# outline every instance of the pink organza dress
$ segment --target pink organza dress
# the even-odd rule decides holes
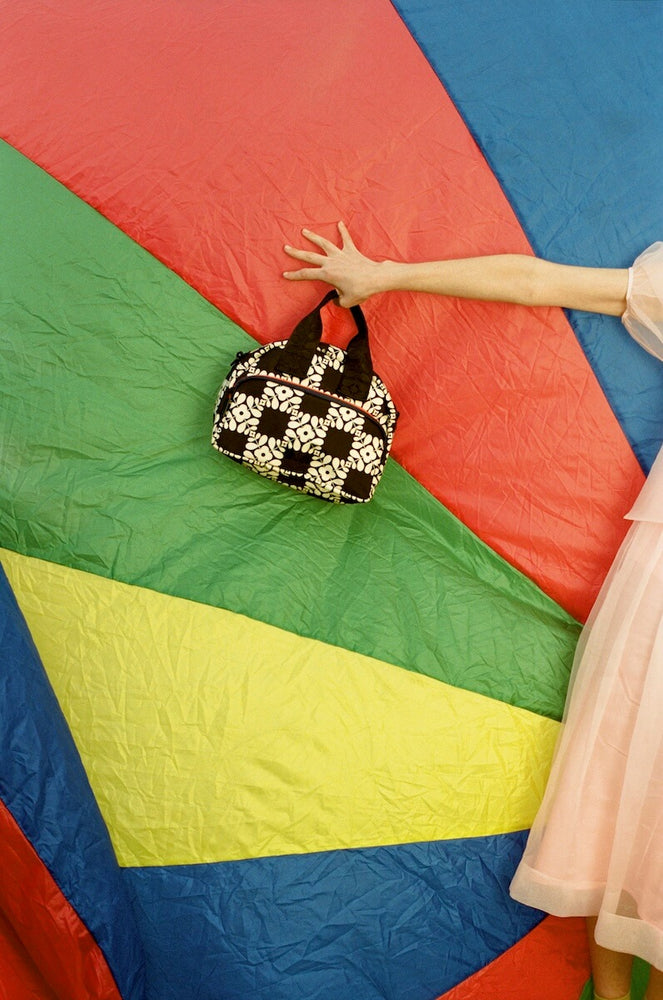
[[[561,732],[547,789],[510,889],[517,900],[559,916],[598,916],[595,939],[605,948],[637,955],[663,970],[663,447],[636,503],[626,516],[633,522],[598,597],[578,644]],[[663,243],[657,243],[638,257],[630,271],[624,326],[641,345],[663,361]]]

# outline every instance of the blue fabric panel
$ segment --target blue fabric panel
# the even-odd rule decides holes
[[[212,865],[127,869],[124,873],[148,949],[148,1000],[191,1000],[191,983],[198,984],[195,1000],[416,1000],[430,1000],[493,960],[535,926],[543,915],[510,900],[507,887],[524,846],[523,833],[495,837],[261,859]]]
[[[660,193],[663,151],[663,3],[590,0],[575,4],[566,0],[463,0],[462,4],[432,0],[395,0],[395,5],[475,137],[511,203],[536,253],[565,263],[617,267],[628,266],[644,248],[663,237],[663,198]],[[643,468],[648,472],[663,438],[663,366],[632,342],[617,319],[572,312],[569,317],[589,360]]]
[[[144,995],[144,964],[137,926],[105,826],[71,736],[4,571],[0,565],[0,797],[74,909],[95,938],[105,956],[124,1000],[140,1000]]]

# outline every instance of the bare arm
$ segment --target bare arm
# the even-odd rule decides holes
[[[526,255],[511,254],[417,263],[371,260],[358,251],[345,225],[341,221],[338,226],[342,242],[340,247],[305,229],[303,235],[323,252],[300,250],[286,245],[285,250],[292,258],[311,266],[283,273],[290,280],[322,280],[338,288],[340,305],[349,306],[359,303],[374,294],[397,289],[468,298],[516,303],[531,306],[556,306],[617,315],[624,313],[628,275],[627,269],[590,268],[559,264]]]

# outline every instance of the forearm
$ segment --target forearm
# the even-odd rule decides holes
[[[589,268],[559,264],[523,254],[507,254],[417,263],[401,263],[389,260],[374,261],[358,251],[344,223],[338,223],[342,243],[341,247],[306,229],[302,234],[322,252],[299,249],[286,245],[284,249],[288,255],[310,266],[283,273],[289,280],[322,280],[336,287],[341,305],[349,306],[362,302],[374,294],[395,290],[403,290],[466,298],[499,301],[534,306],[557,306],[620,316],[625,311],[628,274],[626,269]]]
[[[624,312],[628,272],[624,269],[588,268],[557,264],[530,256],[515,254],[500,255],[419,263],[378,262],[373,269],[367,271],[366,280],[373,288],[370,294],[392,290],[406,290],[458,297],[508,302],[532,306],[557,306],[620,315]]]

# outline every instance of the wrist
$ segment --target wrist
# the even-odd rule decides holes
[[[371,289],[370,293],[371,295],[394,290],[400,287],[399,282],[399,277],[402,266],[396,262],[391,260],[382,260],[384,261],[373,262],[373,267],[369,276],[367,274],[367,283]]]

